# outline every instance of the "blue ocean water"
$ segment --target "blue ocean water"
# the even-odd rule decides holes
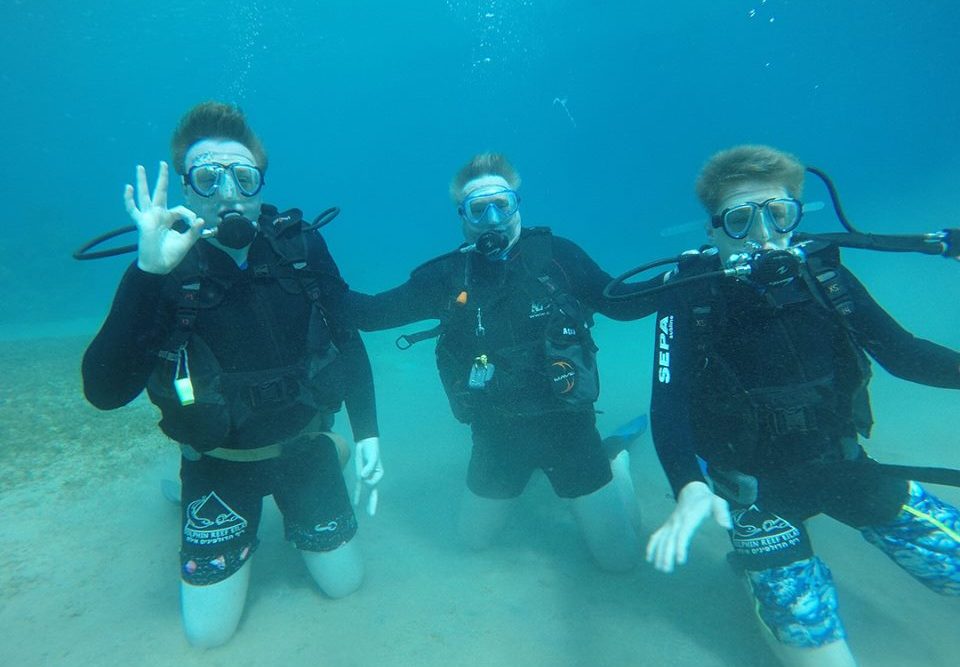
[[[832,172],[855,220],[874,229],[924,231],[957,223],[954,189],[960,165],[960,80],[957,76],[960,7],[934,0],[839,3],[826,0],[693,0],[679,3],[579,2],[568,0],[475,0],[315,2],[310,0],[221,2],[170,0],[161,4],[121,1],[55,3],[36,0],[5,0],[0,6],[4,37],[0,45],[0,141],[7,151],[3,169],[7,226],[0,250],[0,273],[5,295],[0,325],[34,324],[101,318],[126,259],[79,264],[68,253],[91,235],[126,223],[121,190],[141,162],[155,175],[157,161],[169,158],[168,139],[181,113],[201,99],[223,99],[241,104],[271,153],[267,198],[281,207],[299,206],[310,216],[333,204],[344,210],[327,234],[346,277],[358,288],[377,291],[401,281],[411,267],[459,242],[459,225],[445,189],[453,172],[475,152],[498,149],[511,156],[524,178],[524,223],[549,225],[580,242],[611,272],[698,244],[698,235],[662,238],[657,230],[701,217],[691,192],[697,169],[712,152],[736,143],[765,141]],[[898,204],[915,208],[921,200],[923,215],[865,220],[856,214]],[[827,211],[810,224],[835,225]]]
[[[0,247],[0,339],[93,334],[131,257],[76,263],[69,253],[93,235],[128,223],[120,195],[139,162],[154,176],[180,114],[203,99],[239,102],[271,154],[266,200],[313,215],[333,204],[344,211],[324,232],[345,276],[356,288],[376,292],[401,282],[411,268],[460,242],[460,227],[446,187],[456,169],[479,150],[503,150],[522,173],[524,224],[547,225],[578,242],[611,273],[700,244],[697,230],[664,237],[662,230],[702,220],[691,189],[699,167],[713,152],[737,143],[764,141],[831,173],[856,224],[879,232],[920,232],[960,225],[956,196],[960,181],[960,7],[951,1],[697,0],[669,3],[554,0],[264,0],[139,2],[127,0],[0,0],[0,137],[6,228]],[[749,605],[724,563],[727,541],[716,526],[704,526],[686,570],[669,579],[642,568],[628,581],[596,572],[545,482],[527,492],[521,517],[492,555],[464,556],[446,542],[463,479],[470,435],[449,416],[427,345],[400,356],[387,333],[366,337],[376,371],[387,473],[378,518],[361,517],[370,584],[342,604],[318,599],[292,549],[284,551],[280,517],[268,521],[247,622],[220,659],[233,664],[302,663],[318,654],[329,664],[724,664],[768,664]],[[156,490],[157,476],[174,474],[177,452],[159,435],[146,400],[106,415],[83,403],[76,371],[81,343],[75,339],[39,352],[29,368],[14,345],[6,348],[19,373],[1,397],[0,442],[37,457],[28,483],[4,487],[1,636],[25,638],[0,647],[9,664],[91,664],[151,659],[157,664],[207,664],[211,658],[178,644],[175,515]],[[835,568],[854,650],[871,664],[950,664],[957,651],[955,601],[930,596],[842,525],[814,523],[818,551]],[[960,348],[958,265],[935,258],[852,253],[845,259],[899,320],[918,334]],[[905,384],[877,368],[872,387],[878,423],[870,450],[883,461],[957,466],[954,392]],[[649,321],[625,324],[598,321],[604,389],[600,426],[605,432],[645,409],[649,384]],[[634,471],[648,535],[674,507],[648,439],[634,451]],[[826,208],[805,219],[812,229],[837,229]],[[808,200],[825,201],[824,189],[810,183]]]

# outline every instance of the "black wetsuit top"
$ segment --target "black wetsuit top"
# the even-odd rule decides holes
[[[522,260],[528,240],[541,230],[525,228],[505,260],[489,260],[476,253],[452,253],[426,263],[413,272],[409,280],[396,288],[372,296],[358,293],[350,293],[350,310],[359,329],[366,331],[387,329],[422,320],[440,318],[449,305],[452,287],[462,277],[465,262],[470,262],[470,280],[478,292],[508,293],[513,290],[523,290],[530,278]],[[552,280],[590,310],[621,321],[638,319],[654,313],[655,307],[653,299],[614,301],[603,298],[603,290],[612,279],[577,244],[552,234],[552,259],[544,270]],[[486,322],[487,336],[500,337],[509,342],[530,337],[526,332],[506,330],[523,324],[528,318],[511,318],[511,322],[493,317]]]
[[[217,306],[200,309],[192,331],[210,347],[224,371],[255,371],[284,367],[297,363],[307,355],[308,326],[313,306],[303,294],[283,287],[277,279],[254,278],[252,267],[276,257],[265,239],[258,235],[250,248],[248,262],[241,270],[230,257],[202,240],[191,252],[204,254],[210,275],[201,283],[222,292]],[[158,360],[157,351],[164,349],[175,327],[174,318],[180,286],[174,273],[166,276],[146,273],[132,263],[120,283],[108,318],[84,355],[82,369],[85,396],[94,406],[106,410],[124,406],[142,392]],[[344,398],[355,440],[379,435],[371,367],[363,342],[342,311],[342,294],[348,290],[320,234],[307,234],[310,261],[323,264],[326,278],[321,281],[321,301],[344,372]]]
[[[654,313],[655,307],[652,299],[613,301],[603,298],[603,290],[612,279],[579,246],[542,228],[525,228],[504,260],[490,260],[474,252],[454,252],[429,261],[414,271],[406,282],[395,288],[373,296],[351,292],[349,309],[361,331],[387,329],[426,319],[441,319],[443,331],[438,347],[438,367],[449,397],[451,384],[463,379],[477,355],[499,353],[499,360],[525,349],[533,349],[544,337],[554,305],[543,283],[544,278],[559,292],[575,299],[587,321],[594,311],[618,320],[638,319]],[[512,399],[502,399],[510,403],[508,412],[519,415],[536,413],[553,405],[548,382],[523,365],[537,358],[535,354],[514,365]],[[498,361],[500,381],[510,372]]]
[[[717,285],[721,305],[714,301],[712,321],[706,334],[695,333],[696,305],[709,302],[701,289],[679,287],[663,294],[657,319],[651,415],[651,426],[657,452],[675,495],[689,482],[703,480],[696,454],[712,464],[719,460],[726,467],[762,477],[830,454],[842,438],[856,438],[857,429],[851,397],[857,382],[867,380],[857,368],[862,349],[894,376],[930,386],[960,388],[960,353],[911,335],[880,307],[850,271],[839,266],[853,308],[845,323],[829,303],[812,299],[806,283],[796,278],[789,288],[796,291],[789,305],[773,306],[754,287],[727,278]],[[803,431],[773,437],[761,425],[758,446],[741,448],[711,434],[722,429],[725,415],[732,433],[749,418],[751,392],[784,388],[779,400],[812,392],[828,406],[817,425]],[[708,355],[704,351],[704,336],[709,336]],[[737,405],[747,410],[738,414]]]

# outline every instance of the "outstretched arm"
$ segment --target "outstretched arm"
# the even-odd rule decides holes
[[[429,307],[428,301],[412,283],[408,281],[403,284],[390,290],[373,295],[352,291],[345,295],[348,315],[359,329],[365,331],[378,331],[401,326],[414,322],[438,317],[437,309]]]
[[[423,320],[438,319],[446,285],[445,275],[436,267],[427,266],[414,272],[406,282],[392,289],[373,295],[351,291],[344,295],[344,310],[351,323],[359,329],[365,331],[376,331],[388,329]]]
[[[611,299],[603,296],[605,288],[613,279],[584,250],[574,243],[561,237],[553,237],[554,260],[571,284],[578,299],[592,310],[613,319],[623,321],[641,319],[654,313],[657,308],[655,296],[642,296],[624,299]],[[616,293],[625,294],[640,291],[643,287],[660,285],[664,279],[662,274],[636,286],[622,287]]]
[[[932,386],[951,388],[960,388],[960,353],[927,340],[915,336],[906,330],[875,301],[865,288],[848,270],[841,268],[847,280],[854,306],[852,314],[848,318],[857,340],[878,363],[895,376],[911,381]]]

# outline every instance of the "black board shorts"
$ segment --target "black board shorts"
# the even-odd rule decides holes
[[[263,497],[272,494],[283,516],[286,538],[305,551],[331,551],[351,540],[357,531],[357,522],[347,493],[337,452],[332,442],[325,438],[303,442],[302,446],[287,447],[282,456],[258,462],[235,462],[204,456],[196,461],[181,459],[182,502],[181,576],[185,582],[196,585],[208,585],[224,580],[239,569],[256,549]]]

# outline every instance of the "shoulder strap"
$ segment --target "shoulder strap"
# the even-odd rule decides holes
[[[295,281],[305,298],[316,308],[326,324],[330,324],[322,304],[323,281],[329,279],[342,280],[337,272],[329,267],[324,267],[318,259],[314,245],[323,243],[319,231],[305,229],[302,211],[296,208],[281,212],[274,206],[265,204],[262,208],[259,223],[261,231],[277,258],[276,262],[253,267],[254,275],[258,277],[272,277]],[[311,234],[316,234],[319,239],[311,239]]]
[[[854,426],[863,437],[868,438],[872,430],[873,418],[867,386],[872,375],[871,364],[857,340],[857,333],[850,320],[851,315],[855,312],[855,304],[850,294],[849,284],[841,270],[839,247],[831,244],[825,244],[808,255],[807,269],[801,272],[811,292],[820,303],[835,314],[845,333],[845,341],[856,362],[856,376],[851,378],[853,385],[852,406]]]
[[[521,238],[518,242],[518,251],[522,254],[518,258],[522,263],[524,270],[556,300],[564,293],[554,283],[546,271],[553,258],[552,247],[552,235],[549,228],[543,227],[524,228]],[[451,285],[451,298],[447,313],[469,288],[471,273],[471,258],[458,249],[425,262],[411,272],[411,276],[441,261],[455,261],[460,257],[463,264],[463,270],[459,271],[455,265],[450,273],[456,282]],[[440,336],[447,322],[446,314],[442,314],[438,325],[430,329],[410,334],[401,335],[395,341],[397,348],[404,350],[419,342]],[[580,313],[579,306],[575,309],[568,305],[572,317],[575,312]],[[576,301],[570,296],[570,301]]]
[[[168,349],[160,351],[159,355],[165,359],[170,355],[177,355],[182,348],[186,345],[193,331],[200,308],[200,287],[206,272],[206,263],[202,247],[196,244],[171,274],[179,285],[176,299],[175,312],[175,326],[167,342]]]
[[[687,300],[692,330],[691,334],[696,352],[701,357],[701,364],[705,362],[713,348],[713,342],[717,333],[721,331],[726,313],[726,303],[716,282],[708,282],[679,290],[692,289],[695,297]],[[704,253],[705,247],[701,247],[699,251],[682,254],[674,276],[679,279],[693,275],[697,275],[718,270],[720,262],[717,253]]]
[[[525,270],[532,276],[538,279],[547,274],[548,267],[553,260],[553,238],[551,230],[547,227],[532,227],[523,229],[518,243],[519,259],[522,263]]]
[[[552,231],[545,227],[530,228],[529,234],[525,240],[527,244],[524,249],[524,264],[527,271],[563,315],[573,321],[576,325],[577,335],[583,345],[594,352],[598,349],[592,337],[590,330],[594,323],[592,311],[584,306],[570,290],[570,285],[558,285],[549,272],[550,266],[554,260]]]
[[[849,324],[846,319],[854,310],[854,305],[849,293],[849,287],[840,269],[839,247],[825,244],[809,253],[806,264],[807,270],[802,272],[812,294],[823,305],[833,310],[839,315],[845,327],[849,328]],[[816,282],[810,279],[811,274]]]
[[[289,266],[299,270],[307,266],[308,252],[303,225],[302,213],[299,209],[293,208],[281,213],[273,206],[264,204],[262,208],[260,217],[258,221],[261,233],[281,262],[281,266]]]

